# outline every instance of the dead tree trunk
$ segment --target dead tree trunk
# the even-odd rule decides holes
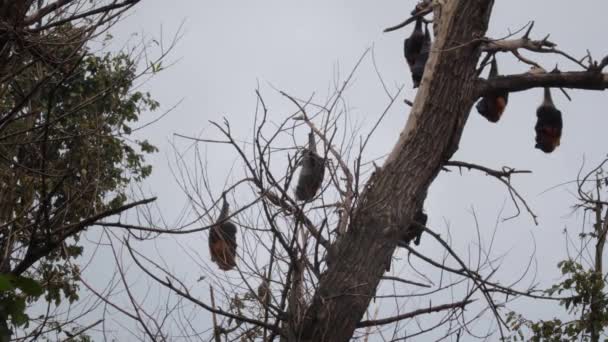
[[[450,0],[438,1],[435,10],[435,18],[439,18],[438,30],[421,86],[418,91],[408,122],[397,143],[384,165],[371,179],[358,204],[348,232],[338,240],[329,268],[322,276],[312,302],[308,309],[300,340],[311,341],[349,341],[364,314],[395,249],[399,228],[403,229],[413,217],[419,200],[438,173],[443,163],[449,159],[456,150],[470,110],[477,96],[475,89],[476,67],[480,54],[478,39],[485,34],[493,4],[492,0]]]

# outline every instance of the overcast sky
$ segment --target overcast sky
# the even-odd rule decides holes
[[[170,145],[174,133],[196,136],[219,137],[207,122],[225,116],[231,123],[235,134],[247,140],[252,128],[256,86],[267,96],[276,122],[294,111],[290,104],[276,95],[274,87],[301,98],[325,99],[338,71],[344,77],[367,48],[373,47],[378,67],[391,91],[405,84],[401,98],[414,99],[415,93],[402,53],[403,39],[411,32],[411,27],[391,33],[381,33],[384,28],[398,23],[407,17],[415,1],[264,1],[214,1],[180,0],[176,1],[145,1],[112,31],[118,42],[133,41],[132,33],[143,33],[149,37],[160,37],[161,25],[165,40],[169,40],[183,22],[182,37],[169,57],[175,64],[142,86],[167,109],[179,101],[184,100],[170,115],[141,133],[160,148],[160,153],[150,158],[155,170],[144,188],[159,196],[158,203],[167,219],[176,218],[185,202],[183,193],[172,180],[171,168],[173,155]],[[542,91],[538,89],[510,95],[508,108],[499,124],[491,124],[474,111],[469,118],[459,150],[453,159],[476,163],[497,169],[503,166],[532,170],[534,174],[515,176],[513,182],[539,216],[540,226],[535,226],[527,214],[498,225],[493,255],[509,253],[500,269],[500,279],[507,283],[516,279],[535,249],[538,273],[536,281],[545,286],[559,277],[556,264],[564,255],[565,241],[564,228],[576,232],[581,223],[581,215],[570,215],[575,199],[572,186],[546,191],[554,186],[574,179],[584,160],[587,169],[602,160],[608,152],[607,115],[608,98],[605,93],[570,91],[571,103],[558,91],[554,91],[554,101],[563,114],[564,128],[560,147],[549,156],[534,148],[535,111],[541,101]],[[605,0],[573,1],[557,0],[496,0],[488,37],[499,38],[517,30],[531,20],[537,21],[531,37],[539,39],[549,34],[559,48],[581,58],[588,48],[596,59],[608,54],[605,35],[608,4]],[[505,187],[494,179],[475,172],[441,173],[433,184],[425,205],[429,218],[428,226],[444,234],[450,229],[454,245],[462,253],[476,238],[472,209],[477,214],[483,241],[488,244],[504,203],[504,218],[515,211]],[[368,57],[346,95],[352,118],[369,129],[386,104],[387,99]],[[390,151],[407,119],[409,108],[399,100],[371,142],[367,157],[382,156]],[[209,149],[206,154],[213,167],[207,172],[223,184],[237,156]],[[175,238],[158,241],[159,253],[166,253],[169,267],[177,272],[197,274],[200,266],[172,258],[168,251],[175,247]],[[498,55],[500,73],[524,73],[529,68],[510,55]],[[537,56],[524,52],[550,70],[557,62],[561,70],[579,70],[576,65],[552,55]],[[535,317],[547,317],[555,312],[542,306],[524,304],[512,306]],[[110,265],[99,265],[98,272],[86,274],[100,285],[112,274]],[[443,251],[423,237],[421,250],[429,256],[440,257]],[[206,233],[193,241],[200,244],[202,257],[207,258]],[[393,311],[383,309],[388,316]],[[116,336],[129,336],[119,332]]]

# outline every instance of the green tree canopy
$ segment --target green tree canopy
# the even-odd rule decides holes
[[[119,213],[137,204],[127,204],[127,187],[131,181],[139,181],[151,174],[151,166],[146,164],[144,155],[157,150],[148,142],[129,138],[142,113],[156,109],[159,105],[146,93],[134,90],[136,80],[140,75],[135,58],[124,51],[115,53],[95,51],[87,45],[98,29],[108,24],[106,16],[127,5],[110,7],[89,15],[91,7],[79,7],[85,17],[102,14],[96,21],[65,17],[67,12],[56,12],[63,16],[45,20],[41,14],[54,12],[55,7],[47,7],[46,2],[39,2],[37,9],[30,0],[17,10],[11,4],[0,4],[0,115],[0,224],[2,228],[0,235],[0,329],[3,340],[10,336],[9,321],[16,326],[26,326],[29,322],[26,306],[42,296],[47,302],[58,305],[64,298],[71,302],[78,298],[79,267],[72,260],[82,254],[82,247],[79,243],[79,234],[102,218]],[[93,0],[88,6],[101,5]],[[37,26],[32,26],[35,18],[39,18]]]

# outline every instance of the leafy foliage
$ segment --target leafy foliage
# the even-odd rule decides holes
[[[156,152],[156,148],[146,140],[137,142],[129,138],[142,113],[157,109],[158,103],[147,93],[132,90],[138,75],[136,62],[126,53],[96,55],[86,48],[67,42],[80,31],[68,25],[62,25],[50,34],[49,49],[45,49],[45,58],[23,52],[8,59],[12,69],[20,72],[0,82],[0,113],[4,113],[0,118],[0,224],[6,233],[0,235],[0,249],[11,252],[9,257],[0,261],[0,292],[0,317],[10,316],[14,326],[27,325],[26,305],[44,295],[44,299],[57,305],[65,298],[71,303],[78,298],[79,267],[69,262],[82,254],[83,250],[78,242],[80,230],[74,234],[68,228],[80,224],[86,219],[125,204],[127,185],[132,181],[139,181],[151,174],[151,166],[146,164],[144,154]],[[53,38],[64,44],[53,44]],[[33,268],[28,266],[39,260]]]
[[[27,326],[29,322],[29,318],[25,311],[28,303],[35,301],[44,293],[44,290],[38,282],[30,278],[15,276],[11,274],[0,274],[0,313],[5,317],[10,317],[10,321],[15,327]],[[5,321],[0,324],[0,330],[7,330],[8,327]],[[3,336],[7,333],[3,331]]]
[[[604,281],[602,275],[592,270],[587,270],[580,264],[569,259],[558,263],[564,279],[545,291],[549,296],[572,294],[560,300],[560,304],[570,314],[579,318],[566,322],[559,319],[532,321],[528,320],[514,312],[510,312],[507,316],[507,323],[515,333],[506,340],[509,341],[524,341],[524,336],[531,335],[527,340],[535,342],[545,341],[550,342],[557,342],[577,340],[584,341],[591,341],[590,334],[594,328],[599,331],[608,326],[608,300],[604,291]],[[525,329],[529,330],[530,334],[523,334]]]

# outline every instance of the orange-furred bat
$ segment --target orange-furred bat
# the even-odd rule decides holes
[[[507,105],[508,101],[508,92],[498,92],[485,96],[477,103],[476,108],[479,113],[489,121],[494,123],[499,121]],[[498,76],[498,69],[495,57],[493,59],[491,65],[490,73],[488,78],[491,79]]]
[[[236,266],[236,251],[237,247],[236,236],[237,229],[236,225],[229,220],[225,220],[229,215],[229,207],[224,194],[223,196],[223,206],[219,217],[217,223],[210,228],[209,237],[209,247],[212,261],[216,263],[221,270],[228,271]]]

